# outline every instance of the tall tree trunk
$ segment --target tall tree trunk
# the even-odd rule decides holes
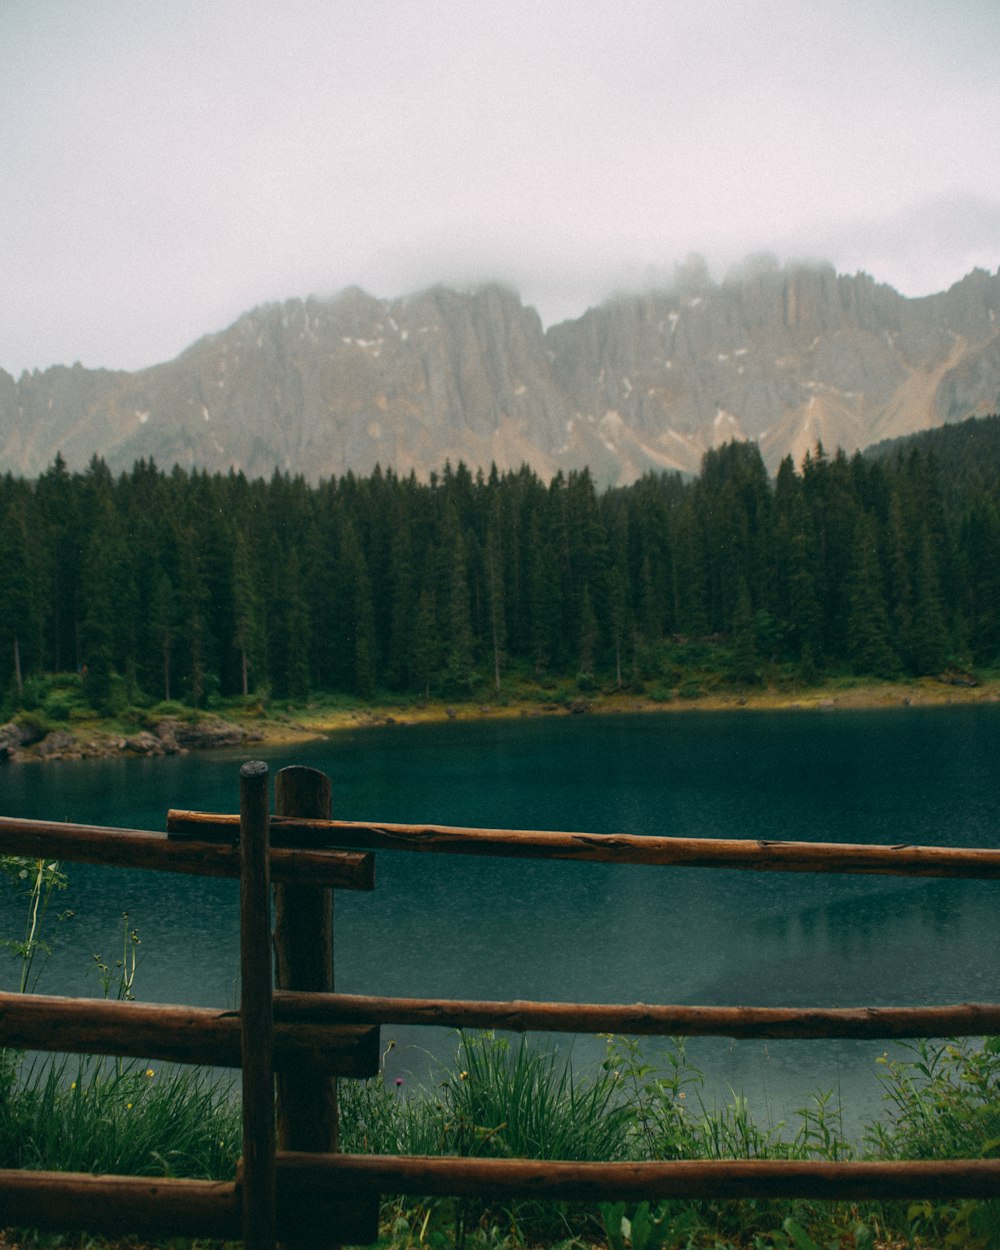
[[[498,610],[495,583],[495,574],[491,563],[490,573],[491,583],[491,626],[494,669],[494,680],[495,692],[499,695],[501,687],[500,656],[500,643],[498,619]]]
[[[23,698],[23,676],[22,672],[18,637],[16,635],[13,641],[13,655],[15,679],[19,700]]]

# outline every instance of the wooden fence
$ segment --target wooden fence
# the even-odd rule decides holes
[[[380,1024],[426,1024],[466,1028],[774,1038],[901,1038],[1000,1033],[1000,1004],[881,1008],[781,1008],[454,1001],[344,995],[333,992],[332,891],[374,888],[374,850],[394,850],[767,871],[870,873],[912,876],[1000,879],[1000,850],[800,843],[448,828],[333,821],[329,778],[309,768],[284,768],[275,778],[275,815],[271,817],[267,765],[248,762],[240,771],[239,815],[169,811],[166,834],[0,818],[0,850],[12,855],[241,878],[241,1002],[239,1011],[0,994],[0,1046],[127,1056],[243,1068],[243,1155],[235,1181],[225,1182],[0,1170],[0,1225],[239,1239],[252,1248],[375,1241],[380,1194],[524,1197],[587,1201],[676,1197],[870,1199],[1000,1196],[1000,1160],[857,1162],[759,1160],[591,1163],[475,1158],[346,1155],[338,1151],[336,1079],[378,1074]]]

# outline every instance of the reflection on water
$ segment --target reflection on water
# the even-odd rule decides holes
[[[383,853],[378,856],[375,894],[337,896],[337,986],[345,991],[428,996],[776,1005],[904,1004],[995,1000],[999,950],[993,884],[476,859]],[[997,799],[990,768],[1000,746],[1000,713],[992,707],[867,713],[702,714],[457,724],[354,733],[289,751],[264,752],[274,770],[293,761],[322,768],[333,777],[335,812],[340,818],[676,835],[983,846],[997,845]],[[151,1000],[230,1005],[235,1001],[238,961],[237,896],[235,882],[73,866],[65,904],[74,911],[40,989],[97,994],[92,954],[116,955],[124,910],[143,936],[138,996]],[[8,767],[2,772],[4,814],[161,829],[168,806],[236,810],[240,754],[225,754]],[[740,1042],[691,1040],[688,1051],[710,1077],[707,1100],[742,1088],[766,1116],[785,1118],[817,1087],[840,1089],[852,1120],[878,1106],[874,1059],[885,1047],[877,1043]],[[388,1029],[402,1044],[392,1061],[419,1074],[428,1070],[423,1049],[449,1054],[456,1043],[448,1034]],[[575,1065],[592,1062],[602,1043],[580,1038],[571,1043]],[[11,933],[17,910],[8,893],[0,899],[2,932]]]

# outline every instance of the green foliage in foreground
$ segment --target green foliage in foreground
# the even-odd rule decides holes
[[[456,1061],[441,1067],[432,1086],[407,1089],[402,1078],[341,1082],[341,1148],[351,1153],[439,1154],[579,1160],[648,1160],[762,1158],[839,1160],[997,1157],[1000,1152],[1000,1038],[915,1044],[881,1061],[886,1116],[868,1126],[857,1142],[846,1137],[839,1108],[831,1094],[817,1093],[797,1114],[794,1124],[757,1124],[744,1097],[735,1094],[726,1107],[706,1106],[699,1094],[704,1079],[675,1039],[657,1067],[647,1060],[635,1039],[609,1036],[602,1064],[581,1079],[551,1051],[491,1034],[460,1035]],[[1000,1248],[1000,1200],[902,1204],[679,1200],[589,1207],[548,1202],[388,1198],[383,1202],[383,1245],[441,1250],[512,1250],[543,1244],[583,1250],[597,1242],[616,1250],[898,1250],[902,1247]],[[200,1069],[158,1072],[139,1063],[105,1059],[29,1058],[0,1049],[0,1167],[224,1179],[233,1177],[241,1148],[241,1112],[231,1085]],[[37,980],[36,958],[46,952],[40,928],[48,902],[65,881],[54,862],[6,857],[0,868],[26,901],[24,937],[6,944],[20,967],[21,990]],[[95,955],[104,997],[132,998],[139,938],[124,914],[121,957],[112,966]]]
[[[845,1137],[836,1105],[828,1095],[817,1094],[790,1125],[759,1126],[740,1096],[721,1109],[704,1105],[699,1095],[703,1076],[686,1060],[682,1043],[672,1041],[658,1069],[647,1062],[634,1039],[610,1037],[602,1064],[583,1078],[545,1049],[489,1034],[460,1036],[455,1062],[441,1067],[433,1084],[416,1088],[383,1079],[341,1082],[341,1148],[353,1152],[618,1160],[703,1158],[892,1159],[994,1156],[1000,1148],[1000,1043],[919,1043],[883,1065],[887,1118],[869,1127],[857,1143]],[[1000,1202],[877,1204],[770,1201],[668,1201],[586,1207],[559,1203],[397,1198],[384,1200],[382,1246],[499,1250],[541,1245],[580,1249],[599,1243],[616,1250],[818,1250],[831,1248],[950,1247],[984,1250],[1000,1245]],[[230,1179],[240,1152],[240,1112],[231,1088],[202,1072],[162,1072],[106,1060],[18,1063],[8,1051],[0,1068],[0,1166]]]
[[[490,1034],[460,1037],[457,1059],[432,1087],[406,1091],[381,1079],[341,1085],[342,1149],[359,1152],[617,1160],[710,1158],[903,1159],[993,1156],[1000,1150],[1000,1042],[920,1042],[883,1065],[886,1118],[869,1126],[857,1142],[845,1136],[838,1106],[829,1094],[817,1093],[797,1114],[795,1124],[759,1125],[740,1095],[723,1108],[705,1106],[700,1097],[703,1076],[686,1060],[682,1042],[672,1042],[659,1068],[648,1063],[634,1039],[611,1037],[600,1069],[582,1078],[548,1052]],[[386,1243],[433,1247],[609,1244],[610,1250],[693,1250],[698,1247],[802,1250],[889,1245],[1000,1247],[1000,1203],[837,1204],[814,1201],[667,1201],[640,1204],[606,1203],[596,1209],[549,1203],[396,1199],[382,1207]]]
[[[0,1167],[150,1176],[232,1177],[241,1151],[241,1113],[228,1084],[222,1084],[201,1070],[159,1071],[141,1065],[94,1059],[37,1061],[22,1068],[8,1058],[0,1080]]]

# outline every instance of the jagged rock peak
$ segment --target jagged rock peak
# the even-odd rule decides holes
[[[449,459],[477,467],[533,465],[541,474],[588,465],[601,483],[629,481],[651,468],[697,470],[705,450],[733,437],[757,439],[772,468],[789,452],[797,461],[818,441],[849,450],[893,436],[1000,408],[1000,275],[977,269],[940,294],[910,300],[866,274],[838,275],[828,263],[781,265],[773,255],[751,256],[714,284],[701,257],[688,257],[665,286],[608,300],[579,317],[544,329],[537,313],[509,288],[492,282],[460,290],[441,285],[389,300],[352,286],[329,298],[290,299],[254,307],[225,329],[198,340],[174,360],[133,374],[62,366],[13,378],[0,372],[0,469],[36,475],[61,451],[71,468],[83,467],[96,452],[121,470],[139,458],[268,476],[277,468],[317,478],[381,466],[428,475]]]

